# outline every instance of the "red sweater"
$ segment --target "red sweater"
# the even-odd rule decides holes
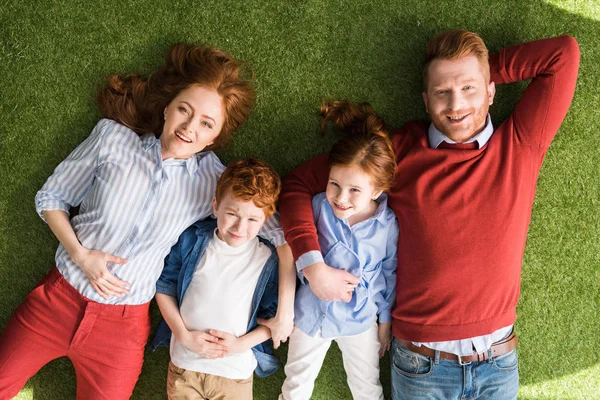
[[[515,321],[520,288],[520,272],[537,180],[544,156],[568,109],[574,92],[579,64],[579,48],[574,38],[566,36],[532,42],[504,49],[490,57],[491,79],[497,84],[532,79],[512,114],[496,128],[488,143],[480,149],[468,150],[429,148],[427,136],[428,123],[420,121],[408,123],[393,132],[393,142],[398,164],[397,178],[389,194],[388,204],[396,213],[400,227],[398,246],[397,295],[392,324],[394,336],[402,339],[421,342],[457,340],[488,334]],[[319,156],[297,168],[286,178],[280,201],[281,217],[286,237],[296,258],[311,250],[320,250],[311,209],[311,196],[325,190],[328,175],[327,154]]]

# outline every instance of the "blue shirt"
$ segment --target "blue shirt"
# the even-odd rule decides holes
[[[181,305],[184,295],[192,280],[197,267],[214,235],[216,224],[215,219],[198,222],[187,229],[182,235],[165,260],[165,267],[156,285],[157,292],[175,297],[179,305]],[[251,331],[257,327],[257,318],[272,318],[276,314],[278,302],[278,257],[274,248],[259,237],[259,239],[272,250],[272,254],[266,262],[260,275],[252,299],[251,315],[247,332]],[[272,342],[268,340],[251,348],[257,361],[257,366],[255,373],[260,377],[265,377],[275,372],[278,367],[278,359],[273,355]],[[155,350],[160,346],[169,346],[171,335],[171,330],[163,319],[157,330],[150,346]],[[226,282],[214,282],[218,285],[226,284]]]
[[[397,246],[399,231],[397,220],[392,210],[387,207],[387,195],[383,194],[378,198],[379,205],[374,215],[368,219],[350,226],[347,220],[342,220],[336,217],[323,192],[313,197],[312,204],[319,241],[322,254],[316,255],[311,252],[304,254],[313,259],[319,258],[332,267],[346,270],[361,279],[353,294],[350,302],[320,300],[312,291],[302,272],[303,268],[313,263],[303,264],[297,263],[298,275],[302,283],[296,294],[295,307],[295,326],[313,337],[320,328],[322,337],[333,337],[353,335],[366,331],[379,316],[379,322],[390,322],[395,293],[397,258]]]
[[[213,152],[199,153],[185,160],[162,159],[161,141],[151,134],[141,137],[128,128],[112,120],[101,119],[88,138],[82,143],[56,168],[36,196],[36,209],[42,218],[42,210],[62,210],[68,213],[71,207],[80,205],[79,214],[70,221],[78,239],[85,248],[98,250],[128,259],[125,265],[109,264],[109,272],[130,283],[130,293],[120,298],[115,296],[105,299],[96,293],[82,270],[72,260],[63,246],[59,245],[55,259],[58,270],[83,296],[100,303],[111,304],[142,304],[151,300],[155,292],[155,285],[163,266],[163,260],[182,232],[193,223],[212,214],[211,201],[215,190],[216,182],[225,168]],[[277,216],[267,221],[261,232],[277,246],[284,244],[283,233]]]

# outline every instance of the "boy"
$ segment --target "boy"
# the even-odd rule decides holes
[[[272,352],[270,328],[257,325],[257,318],[269,318],[275,315],[277,308],[278,270],[278,257],[271,244],[257,237],[260,228],[274,212],[281,185],[279,177],[271,167],[259,160],[235,161],[224,171],[217,184],[212,206],[217,219],[197,222],[185,231],[166,259],[163,272],[157,283],[156,299],[164,319],[173,333],[170,343],[170,359],[166,389],[169,399],[204,398],[251,399],[253,370],[260,378],[269,375],[276,370],[278,363]],[[158,329],[153,345],[165,344],[169,330],[164,325]]]

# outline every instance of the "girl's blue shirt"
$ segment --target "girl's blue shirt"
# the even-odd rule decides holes
[[[377,320],[381,322],[391,322],[391,310],[394,304],[395,296],[397,257],[397,245],[399,233],[399,227],[393,211],[387,207],[387,195],[383,194],[376,200],[379,204],[375,213],[371,218],[350,226],[347,220],[336,218],[324,192],[313,197],[312,204],[318,236],[324,262],[331,267],[346,270],[361,279],[349,303],[338,301],[322,301],[312,291],[302,272],[302,267],[297,264],[298,275],[302,284],[296,293],[295,308],[295,326],[312,337],[321,329],[321,336],[326,338],[359,334],[365,331]]]

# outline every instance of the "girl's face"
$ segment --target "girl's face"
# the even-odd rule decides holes
[[[326,196],[329,203],[332,206],[335,216],[341,219],[347,219],[351,226],[372,216],[377,208],[377,204],[373,201],[383,192],[372,186],[371,177],[359,167],[354,165],[350,166],[333,165],[330,170],[328,183],[326,191]]]
[[[214,143],[220,132],[224,122],[224,110],[222,98],[215,90],[197,86],[193,86],[180,92],[164,110],[165,123],[160,138],[162,146],[162,158],[187,159]]]

